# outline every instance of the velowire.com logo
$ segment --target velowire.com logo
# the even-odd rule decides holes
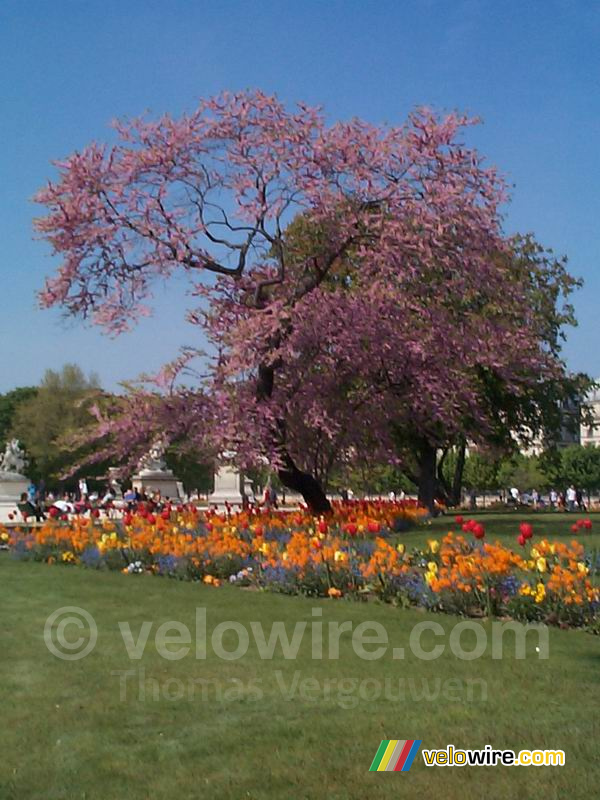
[[[383,740],[378,749],[369,771],[408,771],[410,768],[421,744],[422,740]]]

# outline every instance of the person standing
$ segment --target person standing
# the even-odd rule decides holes
[[[552,489],[549,496],[551,508],[554,510],[556,510],[558,502],[558,494],[555,489]]]
[[[277,507],[277,495],[272,483],[270,476],[265,487],[263,498],[262,505],[265,509],[270,510]]]
[[[469,496],[469,506],[472,511],[476,510],[477,506],[477,498],[476,491],[473,487],[470,491]]]
[[[567,510],[572,513],[575,509],[575,505],[577,498],[577,494],[574,486],[571,484],[567,490],[566,496],[567,506]]]

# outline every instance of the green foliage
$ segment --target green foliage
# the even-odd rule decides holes
[[[497,488],[498,457],[480,450],[472,450],[465,458],[461,487],[468,490],[487,491]],[[443,460],[442,475],[448,485],[453,484],[459,456],[456,448],[452,448]]]
[[[165,459],[168,467],[172,469],[177,478],[183,482],[186,492],[197,490],[201,493],[210,493],[213,488],[213,468],[211,464],[200,463],[194,455],[183,452],[178,452],[174,447],[166,451]]]
[[[33,480],[38,481],[43,478],[48,486],[57,485],[63,471],[73,460],[73,449],[69,441],[71,435],[93,425],[95,419],[90,412],[91,406],[100,399],[102,394],[97,376],[93,375],[86,377],[78,365],[66,364],[60,372],[48,369],[35,393],[18,405],[13,417],[10,433],[19,438],[25,447],[30,463],[28,474]],[[103,469],[102,464],[86,470],[88,475],[99,474]]]
[[[521,447],[527,447],[540,436],[550,443],[560,441],[565,433],[578,430],[581,414],[585,417],[587,410],[580,402],[595,383],[584,373],[570,374],[563,369],[555,375],[532,375],[532,381],[523,384],[518,395],[493,371],[480,371],[481,390],[487,400],[488,412],[492,427],[485,437],[488,444],[509,451],[514,448],[515,435]],[[523,307],[513,309],[513,314],[522,315],[526,309],[532,325],[531,336],[540,342],[541,347],[559,358],[564,338],[564,327],[576,325],[573,308],[569,300],[571,293],[581,286],[581,281],[568,274],[566,258],[556,258],[552,250],[544,248],[530,235],[513,237],[509,264],[512,280],[520,285],[523,295]],[[488,309],[481,307],[481,312],[484,316]]]
[[[466,459],[463,480],[463,485],[468,489],[474,489],[480,491],[485,491],[492,490],[498,487],[497,477],[499,464],[498,459],[488,454],[478,451],[472,451]]]
[[[8,392],[0,395],[0,448],[3,448],[10,434],[13,424],[16,412],[20,405],[34,397],[37,393],[38,389],[35,387],[18,387]]]
[[[498,468],[497,477],[497,485],[503,489],[515,487],[522,492],[534,489],[539,490],[547,486],[548,481],[540,466],[539,458],[536,456],[527,456],[517,453],[508,458],[502,460]]]
[[[539,455],[539,466],[545,477],[547,485],[555,488],[560,487],[564,484],[562,458],[562,450],[555,447],[550,447]]]
[[[550,451],[544,454],[542,460],[542,466],[552,483],[563,487],[571,484],[589,492],[600,489],[600,449],[590,445],[583,446],[574,445],[558,451]]]

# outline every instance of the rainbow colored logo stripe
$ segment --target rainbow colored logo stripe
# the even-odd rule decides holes
[[[383,740],[378,749],[369,771],[408,771],[420,747],[422,740]]]

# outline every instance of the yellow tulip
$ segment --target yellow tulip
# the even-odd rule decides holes
[[[428,571],[435,575],[437,574],[438,570],[437,564],[434,562],[429,562],[427,566],[428,566]]]
[[[438,540],[428,540],[427,544],[428,544],[429,549],[432,554],[436,554],[439,551],[440,545]]]
[[[537,583],[537,590],[535,596],[535,602],[538,603],[542,602],[545,599],[546,593],[545,587],[543,583]]]
[[[397,545],[397,550],[400,554],[404,554],[405,550],[405,545],[401,543]]]
[[[547,563],[545,558],[541,557],[540,556],[537,560],[536,565],[538,571],[542,573],[547,571]]]

